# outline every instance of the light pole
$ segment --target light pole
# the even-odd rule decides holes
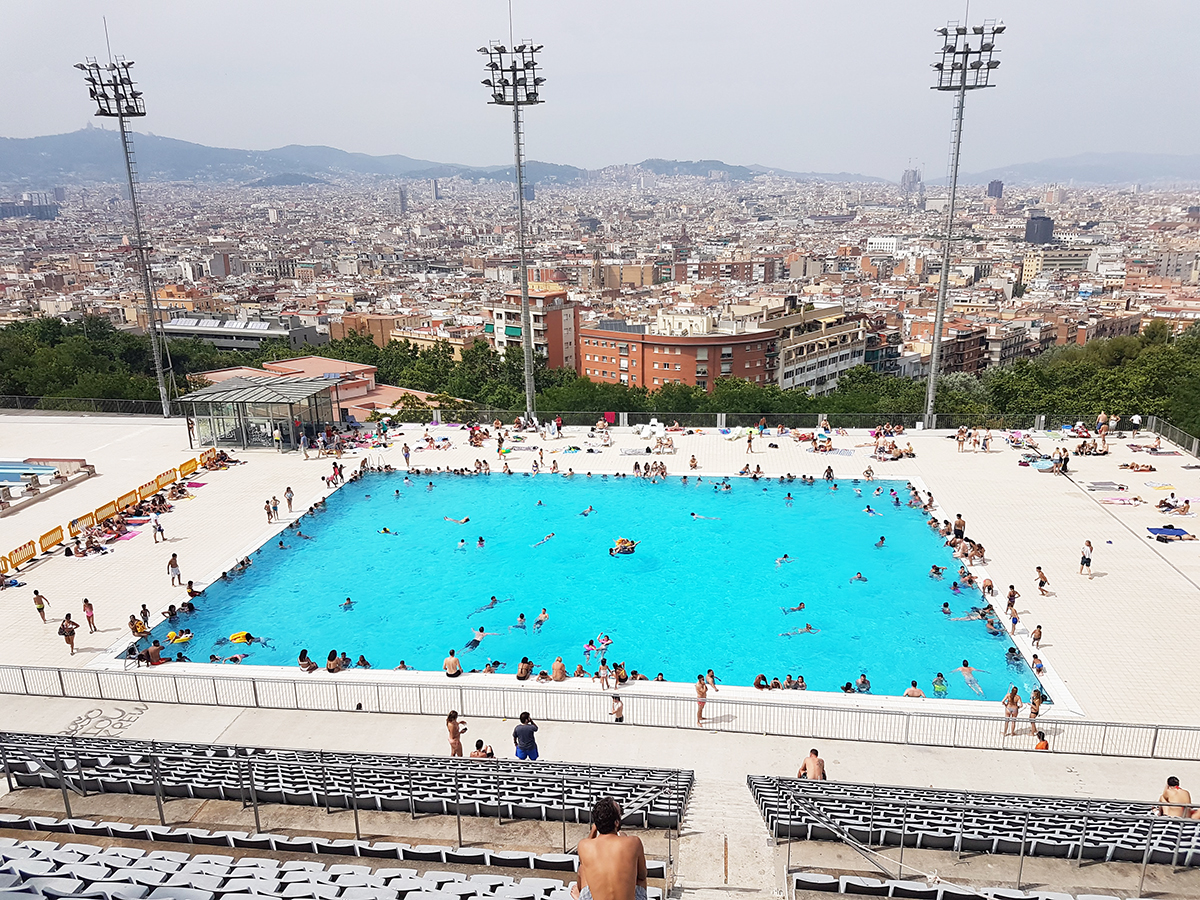
[[[162,333],[156,309],[148,256],[149,251],[142,226],[140,204],[137,186],[137,174],[132,137],[126,119],[146,116],[142,92],[136,90],[129,71],[135,63],[120,56],[106,65],[99,64],[94,58],[88,58],[83,62],[74,65],[83,72],[90,96],[97,104],[96,116],[117,119],[124,153],[128,186],[133,215],[134,231],[134,251],[138,262],[144,295],[148,329],[164,418],[170,418],[170,405],[163,365]]]
[[[535,412],[535,395],[532,324],[529,298],[526,247],[523,134],[521,107],[544,102],[539,99],[540,85],[546,80],[538,75],[535,55],[543,47],[527,41],[510,48],[494,42],[478,50],[488,58],[486,66],[488,77],[481,82],[491,90],[491,104],[512,106],[515,168],[518,216],[518,242],[521,295],[521,321],[527,420],[532,419]]]
[[[984,24],[972,28],[954,21],[935,31],[943,40],[939,62],[932,64],[938,78],[933,90],[955,92],[955,109],[951,140],[951,166],[945,237],[932,341],[924,420],[925,429],[933,428],[935,423],[936,383],[940,367],[942,332],[947,293],[961,144],[966,91],[990,87],[990,73],[1001,64],[994,57],[996,36],[1004,32],[1006,26],[993,20],[985,20]]]

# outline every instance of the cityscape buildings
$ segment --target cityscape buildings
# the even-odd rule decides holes
[[[912,185],[844,184],[762,175],[746,180],[648,173],[633,165],[589,172],[586,182],[541,184],[530,208],[529,268],[535,349],[553,367],[563,366],[588,379],[648,388],[679,382],[711,389],[722,376],[822,394],[853,365],[911,378],[926,374],[940,261],[936,209],[911,203]],[[519,287],[512,188],[506,182],[439,177],[437,201],[429,182],[346,177],[340,184],[253,188],[215,184],[148,182],[145,187],[157,305],[168,338],[198,337],[224,349],[257,347],[264,339],[286,337],[296,352],[358,332],[381,346],[401,339],[423,348],[444,340],[456,358],[477,339],[503,353],[520,342]],[[942,371],[976,373],[1036,354],[1050,346],[1133,332],[1158,317],[1180,330],[1200,315],[1200,225],[1195,193],[1184,189],[1054,188],[1005,184],[1002,208],[993,185],[964,187],[959,225],[968,235],[952,256],[944,338],[953,342]],[[67,184],[30,194],[30,202],[57,197],[57,218],[15,217],[0,221],[0,322],[47,315],[69,319],[99,313],[124,330],[145,329],[127,222],[113,206],[119,184]]]

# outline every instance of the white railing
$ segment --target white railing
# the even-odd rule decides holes
[[[358,711],[443,716],[451,707],[468,716],[515,719],[525,710],[538,720],[574,723],[605,723],[610,721],[610,692],[526,690],[458,683],[432,684],[361,680],[303,680],[256,676],[244,671],[235,676],[138,670],[66,669],[0,665],[0,693],[101,700],[315,711]],[[669,728],[991,750],[1031,750],[1033,741],[1026,731],[1015,737],[1003,737],[1003,717],[835,706],[709,695],[704,725],[696,725],[696,702],[688,697],[653,695],[628,687],[622,691],[626,724]],[[1038,719],[1037,727],[1047,735],[1052,752],[1125,757],[1200,760],[1200,727],[1056,719],[1052,713]]]

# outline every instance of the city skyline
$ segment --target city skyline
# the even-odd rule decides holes
[[[928,0],[910,4],[860,3],[864,25],[823,7],[760,2],[730,19],[717,4],[689,4],[686,18],[675,8],[609,4],[602,19],[589,19],[538,0],[517,0],[513,33],[545,44],[546,104],[531,113],[531,158],[595,169],[649,158],[712,159],[801,171],[852,172],[893,178],[912,162],[932,181],[944,175],[950,104],[930,88],[936,26],[963,16],[962,4]],[[225,4],[153,6],[138,1],[106,7],[114,52],[132,58],[149,104],[146,131],[207,145],[265,150],[290,144],[325,145],[378,155],[391,153],[474,166],[501,165],[511,153],[510,135],[482,93],[477,46],[508,34],[507,5],[493,0],[433,9],[417,4],[370,4],[336,12],[314,4]],[[997,89],[984,92],[969,112],[963,168],[976,172],[1029,160],[1108,150],[1186,154],[1196,146],[1196,123],[1167,111],[1172,95],[1161,86],[1200,74],[1183,41],[1200,19],[1200,9],[1172,1],[1149,4],[1155,15],[1136,14],[1119,5],[1073,2],[1048,8],[1011,1],[991,9],[976,3],[971,22],[1001,17],[1007,24]],[[8,137],[28,137],[76,130],[91,120],[72,62],[105,53],[101,11],[79,1],[52,20],[38,9],[12,9],[6,17],[12,50],[0,65],[16,89],[0,100]],[[1157,122],[1153,139],[1099,127],[1121,109],[1137,109],[1139,118]],[[1100,65],[1104,58],[1125,60],[1125,65]]]

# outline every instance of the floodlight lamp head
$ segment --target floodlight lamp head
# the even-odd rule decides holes
[[[948,27],[941,27],[943,28],[936,29],[934,32],[943,36],[948,36]]]
[[[523,53],[526,49],[526,44],[516,45],[513,49],[513,53]]]
[[[478,48],[478,52],[485,55],[490,53],[490,49],[485,46]]]
[[[992,33],[996,35],[1003,33],[1006,29],[1006,26],[1002,22],[997,24],[992,28]]]
[[[955,33],[959,35],[965,35],[967,32],[967,26],[960,25],[955,28]]]

